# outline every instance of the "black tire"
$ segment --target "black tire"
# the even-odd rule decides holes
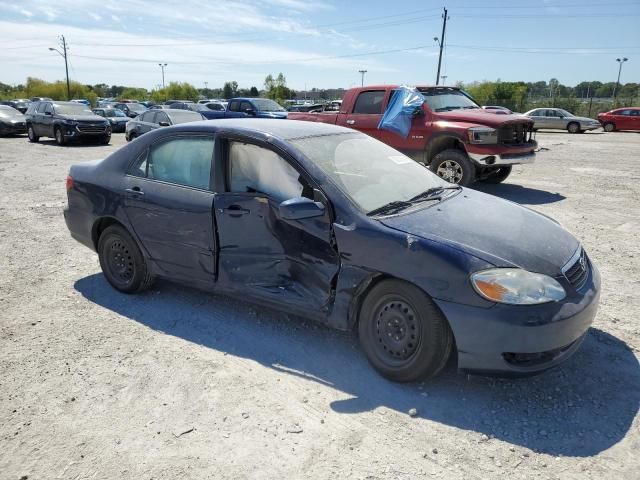
[[[111,135],[110,134],[108,135],[103,136],[100,142],[100,143],[104,145],[108,145],[109,144],[111,139]]]
[[[570,122],[567,126],[567,131],[570,133],[575,134],[580,133],[580,124],[576,122]]]
[[[497,168],[493,171],[486,177],[481,180],[483,183],[497,184],[502,182],[508,178],[512,171],[512,166],[505,166]]]
[[[36,135],[32,125],[30,124],[29,123],[27,130],[28,138],[30,142],[35,143],[39,141],[39,136]]]
[[[127,141],[131,141],[135,139],[137,137],[137,133],[136,135],[135,131],[132,131],[127,138]]]
[[[384,280],[373,287],[363,302],[358,317],[358,328],[360,343],[370,363],[383,377],[396,382],[410,382],[434,376],[445,366],[452,350],[453,336],[446,319],[428,296],[414,285],[398,280]]]
[[[464,186],[468,186],[476,180],[476,170],[475,166],[468,157],[465,152],[454,149],[448,149],[436,154],[430,165],[431,169],[435,174],[452,183]]]
[[[147,288],[153,283],[153,277],[149,271],[147,264],[135,241],[124,228],[118,225],[111,225],[105,229],[100,236],[98,243],[98,251],[101,268],[108,282],[116,289],[124,293],[137,293]]]
[[[612,122],[608,122],[604,124],[603,128],[605,132],[611,132],[615,131],[615,124],[611,123]]]
[[[62,146],[64,146],[66,142],[65,143],[64,135],[61,127],[55,127],[54,132],[54,137],[57,145]]]

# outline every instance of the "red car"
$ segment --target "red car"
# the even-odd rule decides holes
[[[610,132],[618,130],[640,130],[640,107],[626,107],[612,110],[608,112],[598,114],[598,119],[606,132]]]

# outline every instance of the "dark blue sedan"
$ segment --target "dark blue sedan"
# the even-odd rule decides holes
[[[383,143],[350,129],[319,123],[254,119],[234,119],[184,124],[150,132],[101,161],[73,165],[67,180],[68,202],[65,218],[72,237],[98,253],[103,273],[112,286],[125,294],[142,291],[158,276],[309,317],[341,330],[357,329],[363,350],[374,367],[384,376],[395,381],[411,381],[437,374],[454,351],[461,370],[503,374],[530,374],[553,367],[572,355],[578,348],[596,313],[600,286],[599,273],[578,241],[554,220],[511,202],[446,183],[427,169]]]

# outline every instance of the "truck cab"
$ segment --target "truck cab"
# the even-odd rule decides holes
[[[533,162],[537,145],[533,137],[533,122],[527,118],[516,114],[497,115],[483,109],[469,96],[459,88],[438,86],[422,86],[416,87],[424,98],[423,104],[413,112],[410,132],[406,138],[394,132],[377,128],[392,97],[399,88],[395,85],[383,85],[349,89],[345,95],[338,113],[289,113],[289,119],[325,122],[356,129],[386,143],[432,169],[438,175],[451,183],[468,185],[476,181],[496,183],[504,181],[510,174],[513,165]]]

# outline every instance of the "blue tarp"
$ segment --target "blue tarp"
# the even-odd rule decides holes
[[[409,135],[412,119],[417,108],[421,107],[424,102],[424,97],[417,89],[404,86],[400,86],[395,92],[384,113],[379,123],[377,128],[391,131],[400,135],[405,138]]]

